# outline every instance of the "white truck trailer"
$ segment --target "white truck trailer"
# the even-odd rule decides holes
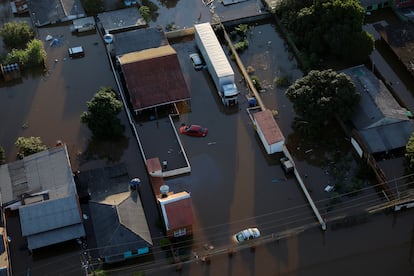
[[[209,72],[215,84],[217,91],[225,106],[230,106],[238,104],[238,96],[239,92],[234,80],[234,72],[218,40],[215,33],[209,22],[205,23],[194,25],[195,33],[195,41],[206,63]]]

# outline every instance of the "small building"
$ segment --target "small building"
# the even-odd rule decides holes
[[[1,64],[0,67],[3,77],[6,82],[21,78],[21,73],[19,64],[15,63],[11,63],[13,64],[7,64],[5,65]]]
[[[113,34],[114,56],[121,56],[125,54],[142,51],[143,50],[153,48],[157,48],[163,46],[169,45],[168,39],[163,31],[157,28],[143,28]]]
[[[367,69],[364,65],[360,65],[341,71],[351,77],[356,87],[356,91],[360,93],[360,101],[356,111],[350,120],[355,129],[356,139],[362,148],[358,150],[358,146],[353,141],[353,145],[355,146],[361,157],[364,153],[372,154],[386,152],[405,147],[409,138],[414,131],[414,126],[413,122],[409,117],[409,113],[405,108],[401,107],[381,80],[376,77],[373,72]]]
[[[184,191],[185,192],[173,193],[167,193],[162,195],[157,198],[159,206],[161,211],[166,233],[169,238],[175,238],[183,236],[187,236],[192,235],[192,226],[194,223],[194,216],[192,207],[192,203],[191,199],[190,194]]]
[[[268,110],[253,112],[251,117],[255,128],[258,134],[267,153],[271,154],[283,151],[283,146],[285,142],[285,139],[277,123],[274,118],[272,111]]]
[[[71,28],[71,31],[74,33],[80,34],[80,33],[92,31],[96,31],[96,26],[94,17],[90,16],[92,17],[87,17],[73,20]]]
[[[169,45],[165,45],[157,48],[146,49],[141,51],[130,53],[117,57],[118,61],[120,65],[129,95],[129,99],[132,105],[133,110],[137,113],[146,109],[153,108],[164,105],[172,104],[178,102],[190,100],[190,94],[182,72],[176,51]]]
[[[145,27],[147,24],[140,14],[136,7],[127,8],[111,11],[106,12],[98,14],[98,19],[99,25],[98,25],[102,33],[106,33],[113,34],[127,31]]]
[[[0,190],[2,198],[2,208],[10,212],[12,210],[18,210],[20,221],[22,234],[27,240],[27,246],[30,251],[35,249],[79,238],[84,237],[85,233],[74,180],[69,160],[67,149],[64,145],[27,156],[20,160],[0,166]]]
[[[29,11],[27,3],[27,0],[13,0],[15,1],[10,1],[10,4],[12,12],[15,14],[21,15],[22,14],[28,13]]]

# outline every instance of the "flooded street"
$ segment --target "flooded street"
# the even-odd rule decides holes
[[[2,119],[2,126],[0,136],[0,142],[6,151],[7,161],[15,160],[17,150],[14,145],[15,140],[20,136],[39,136],[48,147],[53,146],[58,139],[67,143],[74,171],[76,170],[80,161],[78,159],[88,146],[90,137],[90,133],[86,126],[80,124],[80,115],[87,109],[86,104],[103,85],[117,88],[106,57],[106,51],[98,34],[79,37],[71,35],[67,26],[44,29],[39,29],[39,38],[44,41],[47,54],[47,71],[29,71],[24,74],[21,80],[16,83],[3,85],[0,90],[0,115]],[[81,59],[72,59],[68,57],[67,48],[82,44],[86,52],[86,56]],[[46,35],[51,35],[59,38],[60,43],[52,47],[45,39]]]

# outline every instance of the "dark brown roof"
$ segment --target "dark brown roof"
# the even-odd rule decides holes
[[[412,75],[414,75],[414,24],[410,22],[404,22],[402,23],[392,24],[380,29],[379,31],[383,40],[386,42]]]
[[[170,45],[149,49],[124,55],[119,57],[120,62],[133,108],[136,111],[158,106],[190,99],[189,91],[183,76],[176,52]]]

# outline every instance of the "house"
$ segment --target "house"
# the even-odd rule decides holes
[[[88,203],[89,215],[92,225],[95,240],[99,257],[106,263],[114,263],[123,261],[131,258],[147,256],[150,254],[152,246],[152,240],[139,193],[137,190],[130,190],[130,183],[131,179],[128,175],[126,165],[121,163],[117,165],[80,172],[77,175],[77,181],[81,191],[87,192],[90,198]]]
[[[191,198],[189,193],[184,191],[177,193],[172,193],[166,192],[157,198],[158,203],[161,211],[166,233],[169,238],[176,238],[178,237],[192,235],[192,226],[194,223],[194,217]]]
[[[129,99],[132,105],[133,110],[137,113],[146,109],[154,108],[161,106],[189,100],[190,94],[182,72],[176,51],[169,45],[165,45],[157,48],[151,48],[136,52],[126,54],[116,57],[119,63],[125,80],[127,90],[129,94]]]
[[[66,146],[65,145],[53,148],[28,156],[20,160],[0,166],[0,190],[2,198],[2,209],[11,212],[16,209],[19,214],[22,235],[27,239],[27,246],[30,251],[46,246],[80,238],[85,236],[85,232],[82,219],[74,180],[72,174],[71,167]]]
[[[351,77],[356,87],[356,91],[360,93],[360,101],[356,111],[350,120],[355,129],[354,135],[356,140],[361,148],[357,150],[361,156],[365,153],[372,154],[387,152],[405,147],[411,134],[414,130],[414,126],[413,122],[409,117],[409,113],[405,108],[401,107],[381,80],[380,80],[369,70],[363,65],[361,65],[341,71]],[[358,146],[353,142],[354,147]]]
[[[162,167],[158,158],[151,158],[146,161],[147,170],[150,176],[150,180],[152,189],[160,211],[163,221],[166,233],[169,238],[174,238],[183,236],[192,235],[192,226],[194,223],[194,217],[191,198],[190,194],[184,191],[182,192],[174,193],[169,191],[169,187],[165,184],[162,175]]]

